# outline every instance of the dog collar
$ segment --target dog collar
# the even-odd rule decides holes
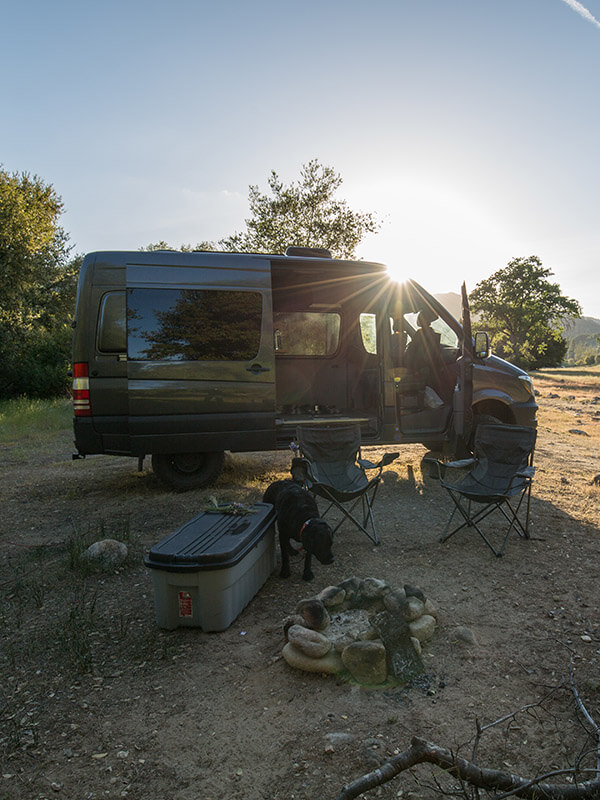
[[[303,524],[299,532],[299,537],[300,541],[302,540],[302,536],[304,531],[312,521],[312,519],[309,519]]]

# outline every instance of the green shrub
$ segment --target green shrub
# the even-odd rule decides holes
[[[0,398],[9,398],[25,395],[37,398],[47,398],[65,396],[68,391],[70,380],[69,376],[72,332],[65,326],[51,331],[44,328],[16,333],[8,329],[0,330]]]

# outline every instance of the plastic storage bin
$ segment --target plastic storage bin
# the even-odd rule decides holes
[[[156,617],[157,624],[163,628],[172,629],[182,626],[200,627],[205,631],[220,631],[226,629],[261,588],[275,567],[275,541],[274,528],[275,512],[272,505],[258,502],[252,508],[254,513],[239,515],[216,513],[201,513],[151,549],[145,559],[145,563],[152,571]]]

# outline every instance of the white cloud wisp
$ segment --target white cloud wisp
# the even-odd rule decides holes
[[[568,6],[579,14],[584,18],[591,22],[599,28],[600,28],[600,22],[593,16],[591,12],[587,9],[577,0],[563,0]]]

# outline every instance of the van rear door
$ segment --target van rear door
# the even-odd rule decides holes
[[[75,405],[74,429],[76,447],[81,454],[96,453],[129,454],[128,422],[125,305],[125,267],[118,257],[103,253],[86,255],[80,272],[75,317],[73,347],[73,374],[84,374],[83,384],[87,386],[88,404]]]
[[[148,253],[140,262],[127,264],[127,313],[129,428],[133,453],[182,453],[231,450],[271,449],[275,447],[275,384],[270,269],[269,260],[245,255],[155,253],[156,262],[148,263]]]

